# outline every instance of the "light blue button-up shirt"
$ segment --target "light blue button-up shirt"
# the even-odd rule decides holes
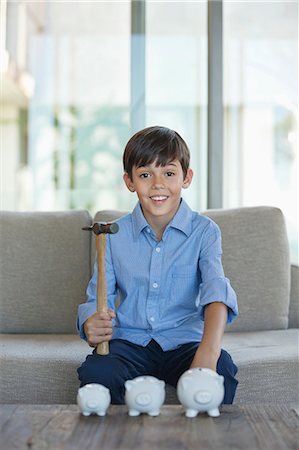
[[[213,302],[222,302],[228,306],[228,324],[238,315],[236,295],[224,273],[221,261],[221,236],[219,228],[211,219],[192,211],[182,199],[179,209],[165,230],[162,239],[158,241],[153,231],[147,222],[138,203],[132,213],[118,220],[119,230],[117,234],[107,235],[106,254],[106,272],[108,307],[116,310],[116,317],[113,321],[113,339],[124,339],[145,347],[152,338],[166,351],[174,349],[185,343],[201,341],[203,333],[204,306]],[[77,327],[80,336],[86,340],[82,324],[96,311],[97,262],[96,260],[93,275],[87,287],[87,302],[79,305]],[[114,306],[119,293],[119,307]]]

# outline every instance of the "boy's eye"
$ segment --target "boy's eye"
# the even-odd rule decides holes
[[[148,178],[149,177],[149,173],[142,173],[141,175],[140,173],[140,178]]]
[[[175,176],[175,173],[170,171],[168,171],[167,173],[166,171],[166,176],[169,177],[173,176],[174,174]]]

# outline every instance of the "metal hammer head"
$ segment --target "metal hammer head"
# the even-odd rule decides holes
[[[82,230],[93,231],[95,235],[104,234],[114,234],[118,232],[119,228],[118,224],[116,223],[96,222],[91,226],[87,227],[83,227]]]

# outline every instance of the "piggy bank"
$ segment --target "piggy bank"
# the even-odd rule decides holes
[[[165,382],[151,376],[141,376],[131,380],[127,380],[125,383],[126,392],[125,393],[125,401],[128,408],[128,412],[129,416],[138,416],[142,413],[146,413],[151,416],[158,416],[160,412],[160,409],[165,399]]]
[[[186,417],[195,417],[200,412],[207,412],[210,417],[218,417],[220,414],[218,409],[224,398],[224,377],[219,375],[212,370],[204,368],[195,368],[187,371],[180,377],[177,386],[177,395],[180,402],[184,408]]]
[[[89,416],[92,414],[96,414],[99,416],[105,416],[107,410],[111,402],[111,398],[109,389],[104,386],[100,384],[95,383],[91,383],[79,388],[77,396],[77,402],[79,407],[81,411],[84,416]]]

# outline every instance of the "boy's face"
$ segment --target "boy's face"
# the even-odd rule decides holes
[[[136,192],[142,207],[144,216],[150,224],[163,223],[166,225],[171,221],[179,206],[181,197],[181,189],[189,187],[192,180],[193,174],[192,170],[188,169],[186,177],[184,177],[183,171],[179,160],[174,160],[164,167],[160,166],[156,166],[155,162],[143,167],[138,168],[134,166],[132,172],[132,180],[126,172],[123,177],[128,189],[132,192]]]

